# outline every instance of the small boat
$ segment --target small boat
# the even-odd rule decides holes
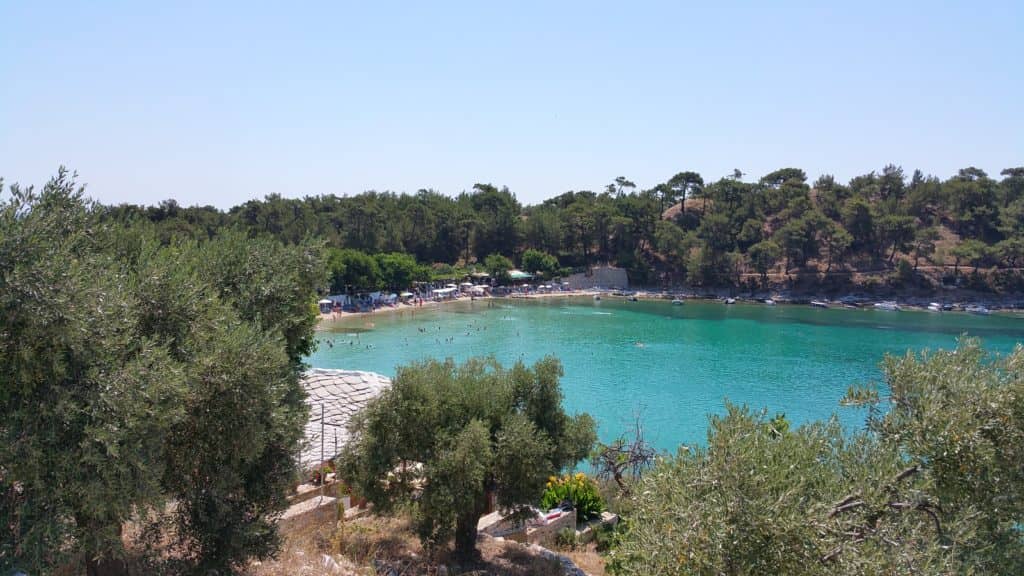
[[[884,301],[873,304],[875,309],[890,311],[899,311],[900,307],[898,305],[895,301]]]
[[[768,305],[769,306],[774,306],[777,304],[776,303],[773,299],[769,298],[764,300],[764,304]]]
[[[595,294],[593,297],[593,298],[595,301],[599,301],[601,300],[601,296],[599,294]]]
[[[810,302],[810,306],[814,307],[823,308],[829,308],[829,306],[827,302],[818,300],[813,300]]]
[[[684,305],[684,301],[680,298],[676,298],[671,301],[672,305],[676,306],[680,306]]]
[[[634,295],[632,295],[628,297],[628,301],[633,302],[637,302],[638,300],[638,298]]]
[[[927,306],[927,310],[935,312],[939,312],[942,311],[942,305],[938,303],[934,302],[932,302]]]
[[[990,315],[990,310],[986,307],[982,305],[970,305],[964,309],[969,313],[979,315]]]
[[[736,300],[735,298],[726,298],[724,301],[724,303],[728,305],[735,304]]]

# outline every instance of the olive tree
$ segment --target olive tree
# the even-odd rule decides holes
[[[16,569],[41,574],[79,560],[89,575],[122,574],[127,570],[121,532],[127,520],[149,525],[155,541],[180,543],[175,572],[231,570],[251,555],[265,556],[275,551],[274,515],[285,507],[285,489],[292,478],[305,412],[299,377],[302,356],[312,348],[315,288],[324,281],[316,249],[231,236],[201,244],[174,241],[164,246],[149,227],[102,222],[71,176],[62,170],[41,192],[12,186],[9,200],[0,203],[0,431],[0,572]]]
[[[660,462],[634,485],[629,529],[608,563],[616,574],[853,574],[1020,573],[1024,567],[1024,543],[1021,536],[1023,479],[1020,465],[1024,443],[1024,413],[1020,409],[1024,391],[1024,350],[1019,348],[1005,359],[987,358],[974,341],[966,341],[956,351],[885,359],[884,370],[889,397],[883,397],[878,388],[851,388],[847,402],[876,405],[866,432],[845,433],[835,420],[788,430],[745,408],[728,405],[726,415],[711,417],[706,447],[687,448]]]
[[[342,476],[377,506],[385,510],[410,499],[415,489],[421,489],[415,502],[415,524],[420,537],[429,547],[445,546],[454,535],[456,554],[469,557],[475,553],[477,520],[486,512],[488,495],[494,494],[501,508],[515,510],[538,499],[548,477],[586,457],[595,439],[595,423],[588,414],[567,415],[562,407],[561,364],[550,356],[528,367],[519,362],[508,370],[492,359],[472,359],[458,366],[452,361],[426,361],[399,368],[391,387],[354,418],[350,426],[351,440],[342,454]],[[411,473],[422,465],[421,473]]]
[[[121,274],[118,262],[104,253],[101,237],[93,230],[90,209],[70,175],[63,170],[40,192],[11,186],[9,200],[0,204],[0,411],[0,531],[0,572],[13,567],[42,572],[81,553],[89,573],[120,566],[120,528],[136,507],[162,503],[161,462],[157,459],[168,430],[185,417],[179,401],[186,386],[183,370],[174,361],[167,342],[148,336],[135,312],[137,304],[129,278]]]

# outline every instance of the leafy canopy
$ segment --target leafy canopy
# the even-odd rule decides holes
[[[412,486],[423,486],[415,506],[415,523],[421,538],[427,545],[444,546],[454,534],[458,554],[474,553],[477,521],[486,510],[488,494],[494,494],[500,507],[512,510],[537,501],[549,477],[585,458],[595,439],[595,423],[587,413],[569,416],[563,410],[559,379],[563,372],[559,361],[549,356],[528,367],[520,362],[507,370],[492,359],[472,359],[459,366],[452,361],[427,361],[400,368],[391,387],[352,420],[352,439],[343,453],[342,475],[378,507],[388,509],[411,498]],[[417,463],[423,465],[421,474],[412,473]]]
[[[129,519],[145,526],[152,541],[179,546],[173,573],[232,569],[251,556],[272,555],[278,543],[272,516],[284,508],[306,412],[299,377],[303,356],[311,352],[315,291],[324,281],[318,248],[300,245],[285,246],[271,238],[225,232],[215,240],[162,242],[151,225],[114,226],[103,221],[63,169],[41,192],[12,186],[9,199],[0,205],[0,371],[0,573],[12,568],[42,574],[70,561],[84,560],[88,573],[124,571],[121,529]]]
[[[1024,568],[1024,541],[1020,528],[1024,519],[1024,409],[1024,347],[1005,358],[988,358],[973,339],[950,351],[885,359],[884,370],[889,398],[873,387],[851,389],[847,402],[889,407],[872,414],[867,431],[846,435],[836,421],[807,424],[794,430],[749,409],[728,405],[725,417],[711,416],[706,448],[684,448],[674,457],[663,459],[634,486],[629,529],[609,561],[615,574],[1020,574]]]

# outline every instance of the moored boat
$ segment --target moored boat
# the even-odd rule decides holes
[[[875,309],[890,311],[899,311],[900,309],[896,301],[884,301],[873,304]]]
[[[988,308],[982,305],[970,305],[964,309],[969,313],[979,315],[988,315],[991,313]]]
[[[818,300],[813,300],[811,301],[810,302],[810,306],[814,307],[823,308],[829,308],[829,304],[827,302]]]
[[[764,304],[768,305],[769,306],[774,306],[777,304],[776,303],[773,299],[769,298],[764,300]]]
[[[672,305],[676,306],[680,306],[684,304],[684,301],[680,298],[676,298],[672,300]]]
[[[726,298],[724,301],[724,303],[728,305],[735,304],[736,300],[735,298]]]
[[[937,312],[942,311],[942,305],[936,302],[932,302],[927,306],[927,310]]]

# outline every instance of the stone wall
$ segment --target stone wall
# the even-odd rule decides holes
[[[595,266],[585,273],[573,274],[563,280],[568,283],[570,289],[579,290],[598,288],[625,289],[629,287],[629,282],[625,269],[608,266]]]

